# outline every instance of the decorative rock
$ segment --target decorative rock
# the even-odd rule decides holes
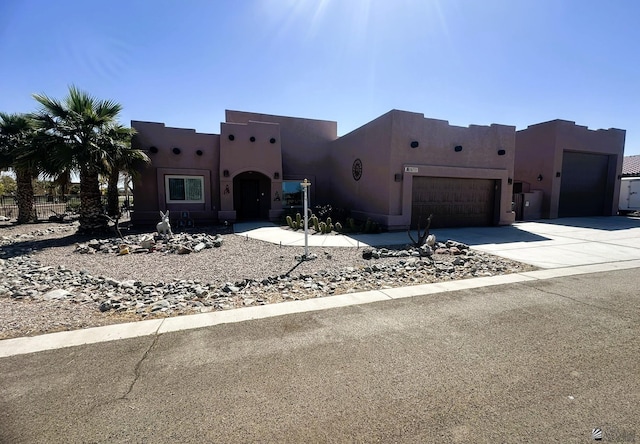
[[[42,296],[44,300],[50,300],[63,299],[72,294],[68,291],[63,289],[56,289],[54,290],[49,291]]]
[[[177,249],[177,254],[188,254],[192,252],[193,252],[193,250],[183,245],[180,245]]]
[[[331,270],[322,266],[307,269],[298,275],[284,274],[263,277],[257,280],[245,279],[234,283],[214,284],[177,279],[167,282],[141,282],[132,279],[121,281],[107,277],[93,276],[88,272],[71,270],[64,265],[54,267],[44,266],[28,255],[32,252],[28,243],[49,232],[43,230],[25,235],[5,236],[0,237],[0,267],[0,297],[19,299],[52,300],[93,305],[102,312],[113,310],[124,311],[144,316],[152,312],[183,313],[198,311],[220,310],[286,300],[302,299],[374,289],[392,288],[405,285],[492,275],[519,270],[517,264],[479,252],[471,251],[467,245],[454,241],[434,242],[432,247],[426,244],[419,248],[408,246],[403,249],[383,248],[367,248],[362,257],[370,255],[366,266],[349,267],[339,270]],[[117,255],[121,243],[128,245],[130,253],[155,251],[176,254],[181,249],[197,252],[222,244],[222,237],[203,234],[180,233],[166,239],[162,236],[133,235],[76,245],[75,251],[90,255],[98,251]],[[332,255],[330,250],[322,253],[325,260]],[[22,243],[15,248],[6,246],[16,242]],[[283,255],[281,259],[293,261]]]

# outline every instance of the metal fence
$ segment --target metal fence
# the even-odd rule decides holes
[[[78,195],[51,196],[45,195],[34,196],[34,209],[37,220],[47,220],[50,216],[54,216],[66,213],[68,214],[76,212],[80,205],[80,199]],[[0,215],[10,219],[16,219],[18,215],[18,208],[14,196],[8,196],[2,195],[0,198]]]

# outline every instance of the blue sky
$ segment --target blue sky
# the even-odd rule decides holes
[[[170,126],[194,128],[201,132],[218,133],[225,109],[250,111],[338,121],[338,134],[345,134],[393,108],[417,112],[458,125],[501,123],[522,127],[560,117],[594,129],[615,127],[627,130],[625,155],[640,153],[640,2],[633,0],[177,0],[135,1],[1,0],[0,5],[0,111],[25,112],[36,109],[31,93],[42,93],[62,99],[71,83],[99,98],[116,100],[125,107],[120,119],[128,124],[131,119],[163,122]]]

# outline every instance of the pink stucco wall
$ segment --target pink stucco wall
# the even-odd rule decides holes
[[[334,195],[343,199],[341,203],[361,218],[369,217],[391,229],[403,229],[410,225],[411,215],[412,181],[414,176],[491,179],[499,180],[501,184],[499,193],[498,224],[511,224],[515,217],[511,209],[512,186],[508,182],[513,176],[513,166],[515,146],[515,127],[502,125],[459,127],[449,125],[447,121],[432,119],[425,119],[423,114],[393,110],[333,142],[331,146],[335,188]],[[361,159],[363,166],[362,178],[358,181],[353,180],[352,167],[354,159]],[[417,169],[415,173],[405,172],[405,167]],[[458,144],[464,149],[459,152],[453,151]],[[498,156],[499,149],[505,149],[505,155]],[[418,142],[416,149],[411,147],[412,142]]]
[[[140,175],[134,182],[135,193],[132,220],[136,223],[148,223],[159,220],[158,211],[170,210],[177,218],[180,211],[189,211],[191,217],[204,221],[212,221],[216,219],[220,204],[218,166],[220,156],[219,149],[219,135],[198,133],[192,129],[172,128],[160,123],[132,121],[131,125],[137,132],[133,145],[145,150],[153,164],[141,170]],[[198,175],[204,177],[204,203],[190,204],[167,203],[163,177],[168,174],[173,175]],[[150,152],[150,147],[157,147],[157,153]],[[179,155],[173,152],[174,147],[180,150]]]
[[[248,123],[221,123],[219,178],[221,178],[220,187],[220,200],[221,204],[219,218],[226,220],[235,220],[233,179],[239,174],[249,171],[260,173],[271,181],[271,190],[259,199],[266,200],[261,205],[268,205],[271,209],[268,217],[273,220],[277,218],[281,209],[281,200],[275,200],[276,193],[281,193],[282,183],[282,166],[280,125],[271,123],[249,121]],[[225,171],[229,173],[225,178]]]
[[[386,214],[389,209],[390,192],[388,183],[393,180],[389,162],[392,121],[391,113],[387,113],[332,142],[330,150],[330,160],[331,182],[334,205],[374,215]],[[362,174],[360,179],[355,181],[352,169],[356,158],[362,162]]]
[[[557,217],[561,178],[556,174],[562,169],[563,152],[572,151],[606,154],[611,160],[607,193],[612,196],[612,214],[615,214],[619,190],[617,178],[621,171],[625,131],[616,129],[593,131],[570,122],[558,120],[534,125],[516,133],[514,126],[494,124],[487,126],[471,125],[467,127],[454,126],[443,120],[425,118],[424,114],[393,110],[338,139],[336,122],[226,110],[226,122],[221,123],[221,135],[198,133],[194,130],[167,127],[161,123],[133,121],[131,126],[139,132],[134,139],[135,146],[148,152],[153,166],[143,169],[135,185],[133,222],[150,223],[158,220],[158,210],[187,211],[200,221],[235,220],[238,195],[234,195],[234,184],[239,189],[254,181],[252,175],[259,176],[260,209],[267,209],[268,219],[277,220],[282,211],[280,196],[283,181],[312,181],[310,191],[311,205],[328,204],[349,209],[357,219],[371,219],[390,229],[405,229],[411,222],[413,180],[418,177],[489,179],[495,181],[497,193],[495,223],[510,224],[516,218],[511,208],[513,185],[509,182],[524,182],[524,191],[540,190],[542,194],[542,217]],[[165,175],[195,175],[204,177],[205,202],[188,204],[166,203]],[[353,169],[356,158],[362,164],[360,180],[354,180]],[[179,155],[173,152],[174,147],[180,149]],[[155,146],[157,153],[149,152]]]
[[[226,122],[229,124],[233,123],[266,122],[278,124],[280,129],[280,144],[282,151],[282,168],[284,175],[283,180],[298,180],[309,179],[313,184],[310,189],[310,198],[314,204],[327,204],[331,197],[331,175],[321,173],[328,170],[328,145],[337,138],[337,122],[322,120],[280,116],[266,114],[226,110]]]
[[[555,120],[528,126],[525,130],[516,131],[515,180],[525,183],[524,190],[529,187],[531,191],[539,190],[543,192],[541,213],[543,218],[557,218],[562,176],[563,152],[572,151],[608,155],[613,160],[607,184],[611,210],[605,213],[611,215],[616,214],[620,186],[618,177],[621,173],[624,151],[625,131],[618,129],[606,129],[592,130],[584,126],[580,126],[571,121]]]

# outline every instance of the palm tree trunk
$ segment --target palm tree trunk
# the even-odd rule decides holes
[[[108,178],[107,191],[107,212],[110,216],[115,217],[120,215],[119,201],[118,186],[119,176],[119,172],[115,167],[109,174]]]
[[[95,234],[106,233],[108,230],[108,222],[104,215],[103,211],[99,186],[99,175],[95,169],[90,167],[83,167],[80,171],[80,200],[79,219],[80,225],[77,231],[82,234]]]
[[[31,221],[35,220],[34,203],[33,178],[33,171],[29,168],[15,168],[16,180],[16,196],[18,211],[17,223],[19,224],[31,222]]]

